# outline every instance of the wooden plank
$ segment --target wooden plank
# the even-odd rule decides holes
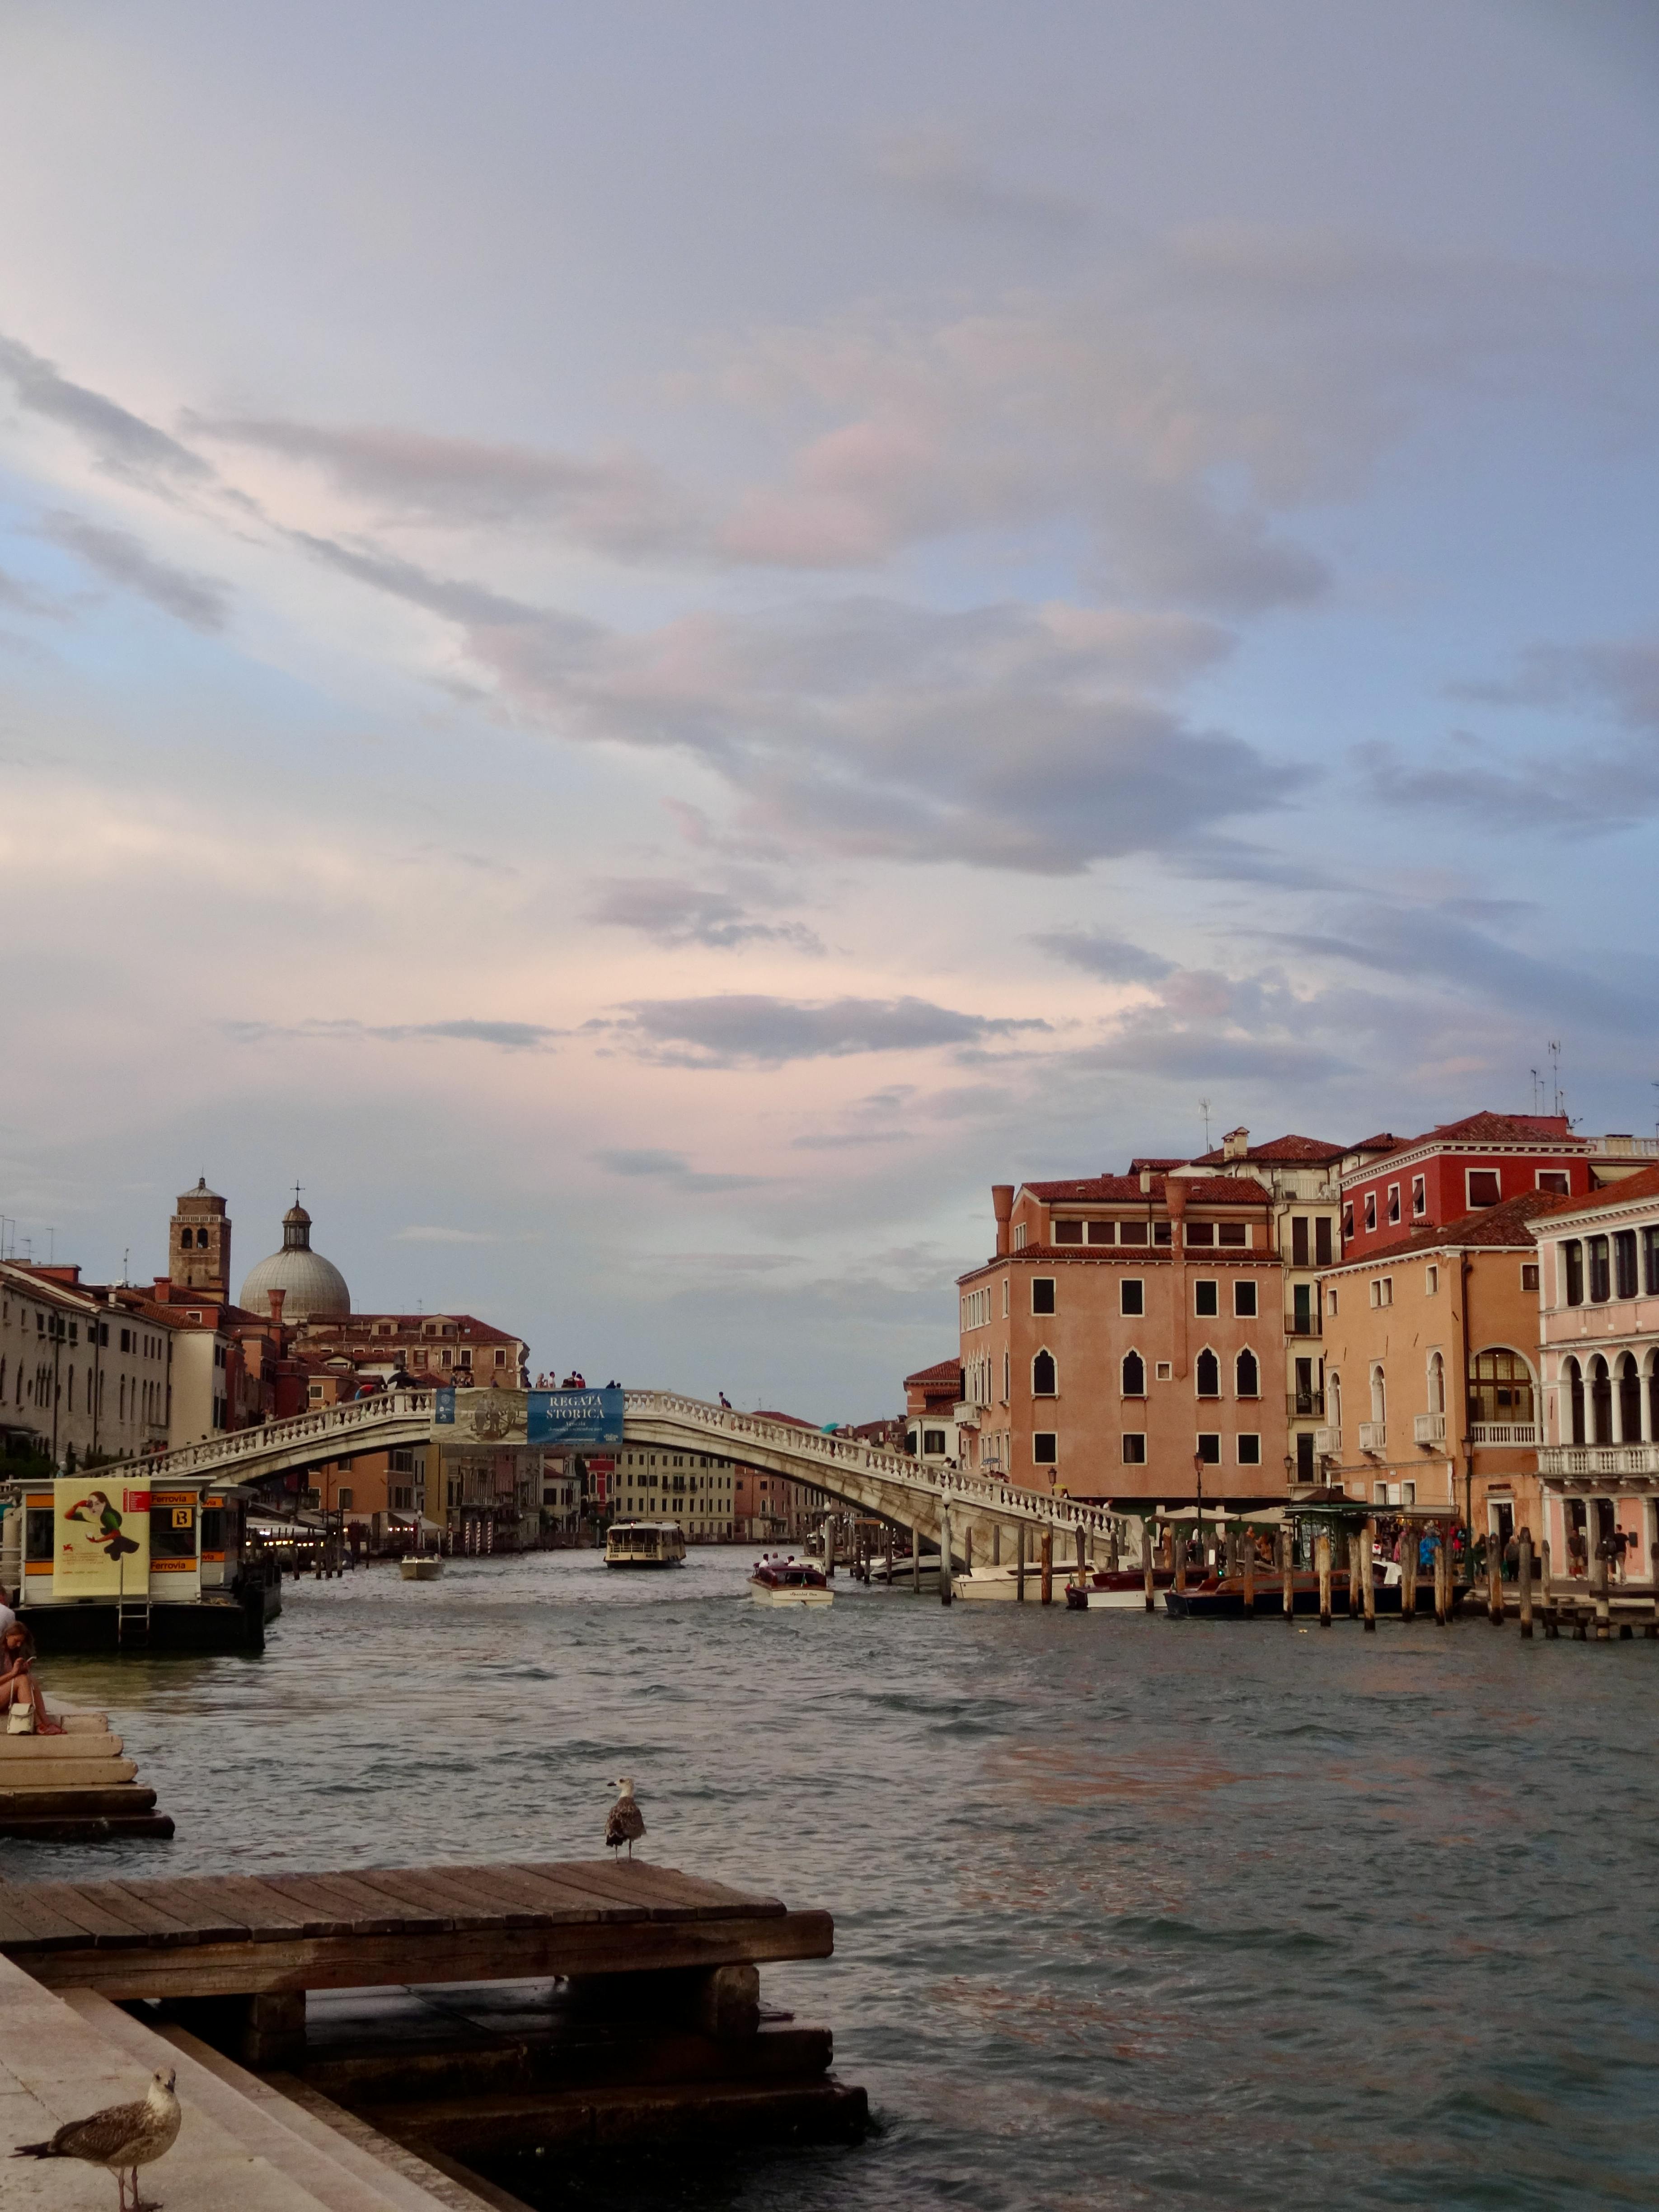
[[[307,1909],[283,1898],[256,1877],[226,1875],[216,1876],[181,1878],[178,1886],[188,1887],[200,1895],[204,1910],[223,1913],[228,1925],[239,1923],[241,1939],[252,1942],[319,1936],[337,1926],[336,1916]]]
[[[145,1932],[131,1916],[103,1902],[88,1899],[73,1884],[56,1883],[39,1886],[46,1901],[67,1921],[82,1927],[90,1942],[96,1947],[142,1945],[145,1941]]]
[[[565,1881],[562,1867],[507,1863],[477,1870],[480,1876],[501,1883],[504,1893],[520,1893],[533,1906],[536,1899],[544,1900],[537,1924],[553,1925],[586,1920],[619,1923],[642,1923],[649,1917],[643,1904],[623,1906],[581,1886]]]
[[[331,1872],[325,1876],[309,1873],[269,1878],[272,1885],[291,1894],[304,1894],[316,1886],[329,1900],[353,1908],[352,1931],[368,1934],[416,1933],[443,1929],[446,1916],[415,1899],[397,1893],[382,1880],[352,1874]]]
[[[154,1809],[156,1794],[154,1790],[125,1783],[108,1789],[82,1788],[63,1790],[34,1790],[15,1793],[0,1787],[0,1821],[10,1818],[32,1819],[82,1813],[101,1815],[122,1815]]]
[[[592,1922],[539,1929],[410,1935],[372,1934],[235,1944],[142,1948],[40,1949],[27,1958],[28,1971],[48,1988],[94,1988],[114,1999],[251,1994],[285,1990],[535,1978],[577,1974],[617,1973],[828,1957],[833,1950],[833,1923],[826,1912],[804,1911],[746,1920],[611,1924]]]
[[[55,1948],[82,1948],[86,1942],[86,1931],[42,1899],[43,1886],[8,1884],[0,1885],[0,1951],[9,1954]]]
[[[501,1900],[489,1883],[481,1881],[476,1870],[463,1870],[452,1875],[441,1867],[416,1872],[399,1869],[385,1875],[373,1869],[362,1870],[358,1878],[366,1882],[380,1883],[443,1916],[443,1925],[450,1929],[503,1929],[514,1925],[533,1924],[533,1916]]]
[[[261,1878],[264,1886],[288,1902],[328,1917],[325,1935],[346,1936],[361,1932],[390,1933],[393,1929],[367,1929],[364,1923],[372,1915],[362,1897],[357,1892],[336,1886],[331,1877],[313,1874],[271,1873]],[[388,1908],[381,1917],[394,1919]]]
[[[169,1883],[164,1880],[154,1881],[117,1881],[82,1886],[100,1897],[113,1893],[117,1899],[125,1897],[154,1924],[155,1941],[163,1945],[189,1944],[205,1941],[242,1941],[243,1931],[240,1920],[207,1912],[204,1902],[188,1882]]]
[[[657,1865],[609,1858],[563,1863],[559,1872],[586,1882],[597,1875],[620,1896],[631,1897],[638,1890],[654,1908],[692,1912],[695,1917],[749,1917],[783,1914],[787,1908],[781,1900],[763,1893],[744,1892],[710,1880]]]

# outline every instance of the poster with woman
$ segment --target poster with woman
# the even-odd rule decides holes
[[[56,1480],[53,1598],[146,1594],[149,1571],[149,1491],[112,1480],[112,1471]]]

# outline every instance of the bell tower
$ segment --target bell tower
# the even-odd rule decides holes
[[[228,1301],[229,1295],[231,1230],[224,1198],[209,1189],[202,1177],[194,1189],[179,1196],[170,1228],[167,1277],[173,1285]]]

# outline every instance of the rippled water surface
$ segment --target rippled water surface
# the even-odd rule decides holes
[[[1198,1623],[866,1593],[840,1579],[831,1610],[774,1613],[744,1602],[747,1554],[703,1550],[674,1574],[609,1575],[590,1553],[454,1562],[438,1584],[405,1584],[384,1570],[293,1585],[263,1658],[50,1662],[45,1682],[72,1703],[105,1705],[179,1828],[172,1845],[3,1847],[12,1877],[594,1856],[614,1773],[632,1772],[649,1826],[646,1856],[835,1912],[835,1960],[764,1972],[763,1994],[835,2030],[839,2074],[867,2087],[881,2126],[863,2148],[652,2174],[616,2192],[574,2179],[553,2201],[827,2208],[915,2206],[1607,2206],[1659,2198],[1659,1769],[1654,1729],[1659,1645],[1520,1643],[1513,1628]]]

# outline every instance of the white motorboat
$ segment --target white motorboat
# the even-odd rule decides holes
[[[409,1555],[400,1561],[400,1573],[403,1579],[423,1582],[439,1579],[443,1571],[443,1560],[436,1555]]]
[[[769,1554],[757,1561],[749,1581],[750,1597],[757,1603],[775,1607],[789,1606],[824,1607],[834,1603],[834,1595],[821,1568],[809,1561]]]
[[[952,1578],[952,1589],[955,1598],[966,1601],[1017,1601],[1018,1595],[1017,1567],[1000,1565],[954,1572]],[[1028,1561],[1026,1570],[1027,1601],[1040,1595],[1040,1568]]]

